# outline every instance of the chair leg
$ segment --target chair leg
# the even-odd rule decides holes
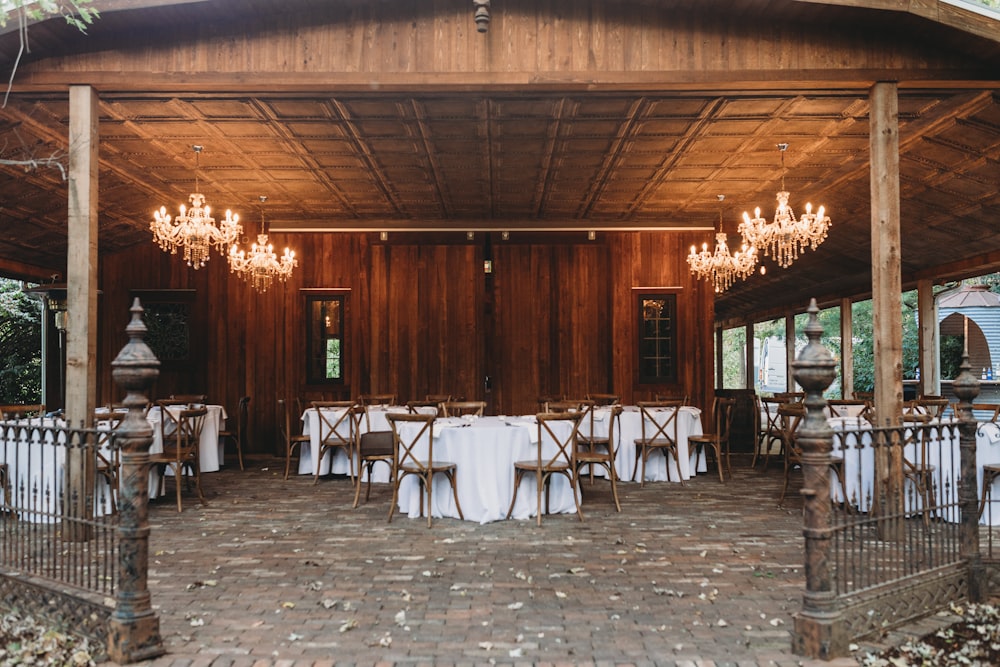
[[[449,477],[457,510],[459,515],[460,519],[464,520],[464,515],[461,508],[458,496],[457,489],[457,485],[455,475],[455,471],[449,471],[445,473]]]
[[[176,495],[177,511],[182,513],[182,485],[183,469],[182,465],[178,465],[175,470],[175,485]]]
[[[997,476],[997,473],[991,470],[983,469],[983,487],[981,496],[981,500],[979,508],[978,517],[981,518],[988,501],[992,496],[992,486]]]
[[[236,436],[234,439],[236,446],[237,453],[240,470],[243,471],[245,470],[244,463],[242,448],[242,443],[240,437]]]
[[[511,503],[506,517],[507,521],[511,518],[513,510],[515,506],[521,480],[522,480],[522,474],[521,470],[515,470],[514,482],[514,486]]]
[[[360,473],[358,477],[355,481],[355,493],[352,507],[357,508],[359,503],[361,484],[361,476]],[[367,462],[363,463],[359,462],[359,468],[363,468],[367,467],[369,471],[368,476],[369,482],[368,487],[370,492],[370,480],[371,474],[369,465]],[[368,499],[368,497],[366,493],[366,503]]]

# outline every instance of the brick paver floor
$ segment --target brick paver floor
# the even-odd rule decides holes
[[[736,666],[809,664],[790,652],[790,631],[804,588],[800,499],[794,493],[783,508],[777,504],[782,476],[777,467],[765,473],[738,463],[735,480],[722,485],[714,475],[702,475],[686,483],[621,484],[622,513],[615,513],[607,482],[583,485],[585,522],[572,515],[545,516],[539,529],[532,520],[483,524],[439,518],[429,530],[424,520],[397,516],[386,523],[390,493],[385,485],[376,485],[370,502],[352,510],[352,485],[345,478],[282,480],[283,460],[255,461],[244,473],[233,467],[203,477],[207,506],[186,495],[183,513],[177,513],[171,497],[152,503],[149,584],[167,654],[144,664],[154,667],[295,667],[333,665],[731,665]]]

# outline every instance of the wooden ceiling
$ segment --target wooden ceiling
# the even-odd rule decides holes
[[[466,231],[510,231],[514,239],[553,229],[569,234],[645,229],[697,230],[696,240],[710,241],[721,211],[723,228],[733,238],[741,213],[759,206],[766,218],[773,214],[775,194],[784,182],[797,212],[809,202],[826,205],[833,223],[827,242],[784,270],[767,260],[767,272],[739,284],[717,299],[716,314],[720,321],[804,306],[809,297],[859,296],[870,289],[868,101],[864,78],[845,76],[834,85],[748,86],[709,75],[712,84],[678,86],[534,85],[482,87],[423,84],[408,91],[404,85],[336,90],[324,85],[283,87],[271,76],[261,85],[248,76],[226,86],[177,78],[134,87],[100,86],[100,250],[113,253],[150,240],[148,225],[154,209],[164,204],[172,214],[197,186],[216,212],[232,207],[253,234],[261,219],[260,194],[269,197],[262,211],[277,241],[283,232],[389,231],[391,236],[449,230],[462,239]],[[923,277],[953,278],[1000,267],[1000,89],[987,76],[985,81],[954,81],[932,87],[901,84],[899,103],[904,282]],[[37,165],[0,164],[0,256],[11,267],[38,267],[58,273],[65,266],[67,186],[61,170],[44,162],[49,157],[65,165],[69,111],[66,92],[34,84],[44,58],[22,63],[25,78],[0,111],[0,157],[16,163],[35,159]],[[182,18],[172,3],[143,2],[153,8],[106,14],[93,29],[92,44],[105,46],[124,23],[174,25],[173,37],[185,19],[211,20],[211,3],[189,3]],[[870,31],[920,29],[920,39],[959,43],[987,60],[998,55],[997,44],[918,18],[867,11]],[[740,3],[745,13],[754,5],[785,11],[797,21],[817,15],[830,22],[855,20],[858,10],[790,2]],[[65,43],[66,29],[50,22],[31,27],[43,50]],[[17,52],[10,32],[0,43],[8,67]],[[783,167],[778,143],[788,143]],[[205,146],[196,161],[193,144]]]

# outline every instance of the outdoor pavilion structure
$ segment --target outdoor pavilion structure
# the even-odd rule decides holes
[[[525,412],[539,394],[614,390],[626,403],[682,385],[706,409],[714,390],[710,350],[714,331],[803,310],[811,297],[824,307],[870,296],[875,301],[876,413],[897,420],[902,406],[900,294],[916,285],[922,306],[930,308],[932,285],[1000,268],[1000,69],[1000,24],[996,13],[959,0],[891,3],[874,0],[698,0],[439,2],[94,0],[101,17],[84,34],[56,19],[7,27],[0,37],[0,59],[12,80],[0,117],[0,199],[3,203],[0,273],[16,278],[66,281],[68,308],[65,405],[69,420],[86,422],[95,404],[115,400],[110,371],[131,296],[187,295],[193,358],[163,367],[158,393],[196,389],[231,407],[243,395],[284,398],[316,389],[352,394],[388,391],[409,399],[446,389],[469,398],[488,398],[495,412]],[[272,242],[296,249],[301,265],[285,287],[257,296],[231,277],[221,254],[197,272],[149,242],[152,211],[185,203],[196,182],[195,144],[203,146],[196,179],[216,213],[231,207],[249,222],[259,196],[266,195]],[[783,182],[798,211],[809,201],[825,205],[833,221],[828,240],[784,270],[773,265],[718,295],[686,270],[687,247],[711,239],[724,193],[730,234],[741,212],[759,206],[767,218]],[[304,295],[349,294],[344,381],[335,387],[311,387],[304,370]],[[676,300],[676,372],[660,384],[646,382],[636,367],[636,294],[671,294]],[[251,416],[252,448],[269,447],[277,416],[265,410]],[[922,368],[935,368],[930,328],[922,333]],[[790,145],[782,163],[776,146]]]

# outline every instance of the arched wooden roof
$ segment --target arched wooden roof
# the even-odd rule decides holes
[[[769,216],[783,177],[797,211],[808,201],[826,204],[834,223],[828,241],[784,271],[773,266],[718,298],[715,315],[724,321],[803,305],[809,299],[863,294],[870,289],[868,89],[877,80],[899,84],[900,160],[904,284],[925,276],[949,279],[1000,267],[1000,41],[996,18],[949,2],[751,0],[697,1],[505,0],[493,3],[488,33],[476,32],[471,1],[223,0],[187,2],[108,0],[95,2],[103,15],[83,36],[55,19],[29,26],[30,51],[18,59],[19,39],[11,24],[0,37],[0,62],[8,74],[17,61],[10,98],[0,113],[1,157],[18,160],[65,156],[68,116],[67,85],[90,84],[100,93],[100,242],[103,253],[149,242],[148,222],[155,207],[183,203],[195,182],[194,144],[204,145],[197,176],[210,204],[254,220],[258,195],[267,194],[271,231],[437,231],[698,229],[708,242],[719,215],[717,194],[727,195],[723,229],[733,235],[741,212],[758,206]],[[5,272],[45,275],[65,267],[66,185],[57,169],[0,165],[0,259]],[[776,144],[788,142],[783,173]]]

